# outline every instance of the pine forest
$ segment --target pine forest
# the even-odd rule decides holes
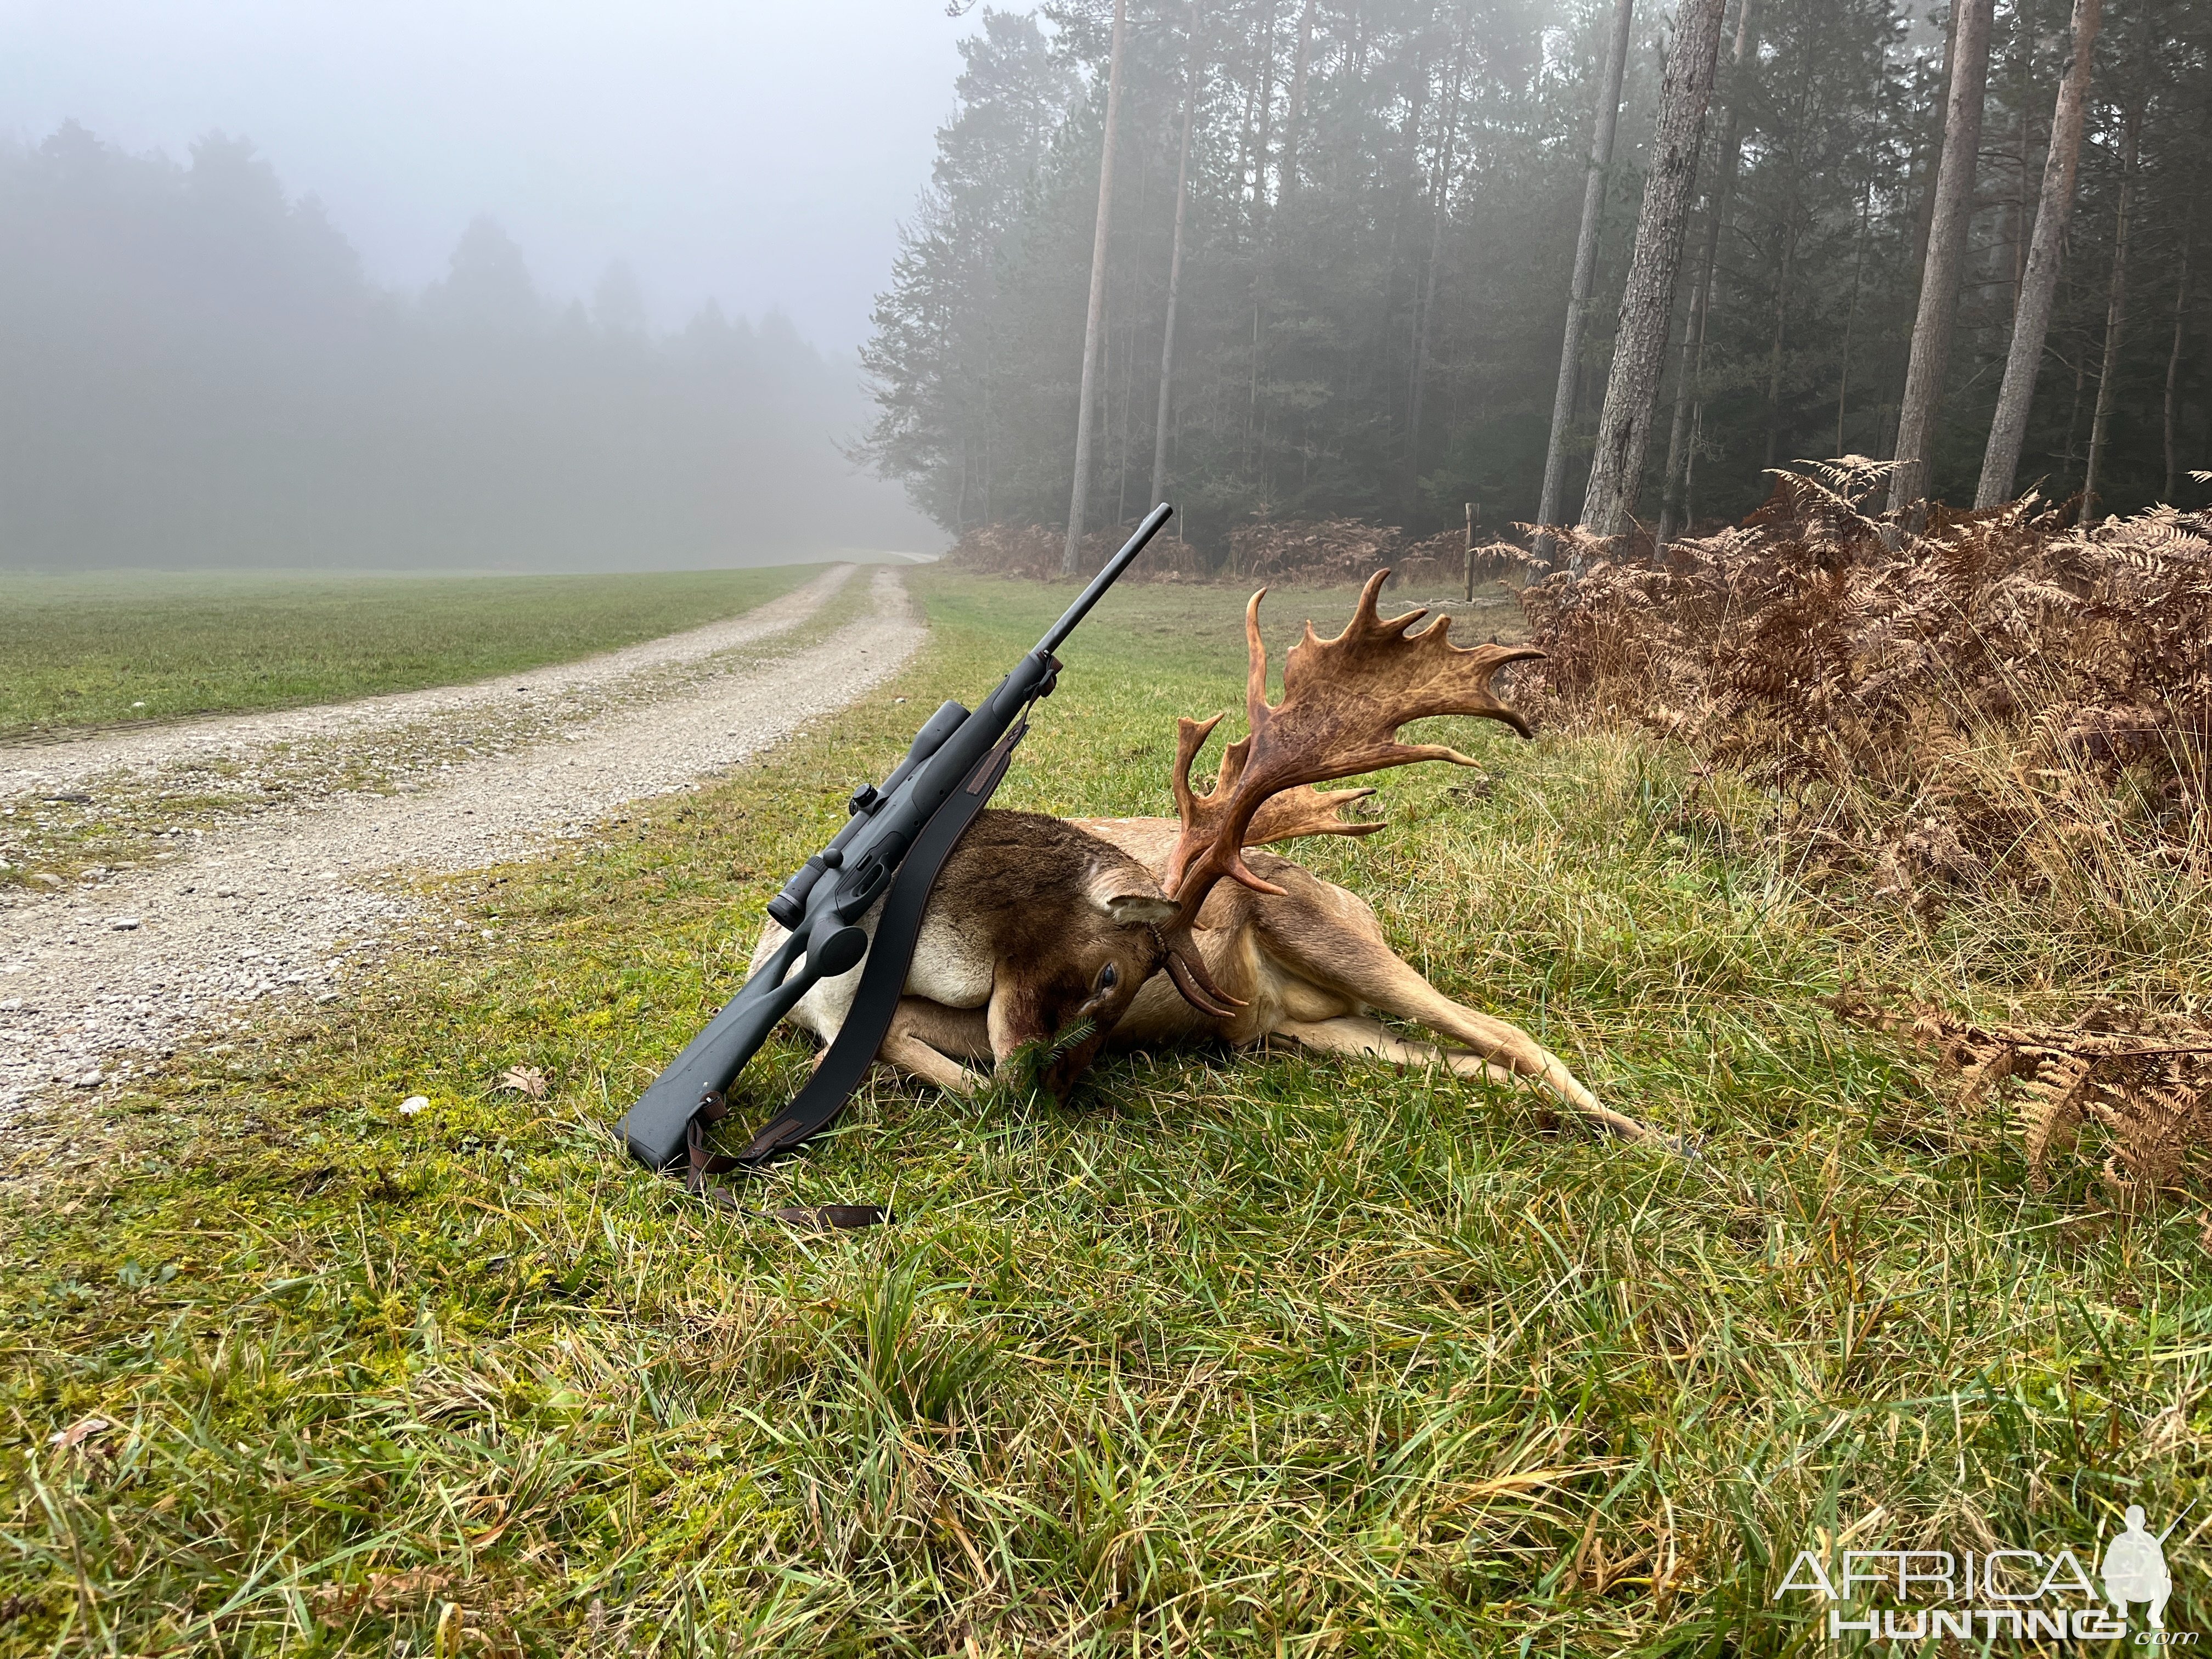
[[[1898,463],[1893,492],[1966,507],[2034,491],[2094,515],[2203,498],[2190,471],[2212,465],[2212,264],[2210,9],[2161,0],[1964,0],[1933,9],[1875,0],[1095,0],[982,15],[866,353],[879,411],[862,452],[955,535],[990,524],[1097,531],[1171,498],[1191,544],[1218,561],[1240,527],[1346,519],[1419,534],[1540,522],[1668,538],[1740,518],[1769,493],[1769,468],[1847,455]]]

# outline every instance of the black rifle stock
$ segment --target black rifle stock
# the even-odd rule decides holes
[[[652,1084],[621,1121],[620,1131],[633,1158],[652,1168],[664,1167],[685,1152],[687,1130],[704,1103],[720,1097],[775,1025],[816,982],[849,971],[868,951],[868,939],[858,923],[895,879],[909,850],[965,784],[971,798],[994,787],[1030,705],[1052,690],[1060,665],[1054,653],[1168,520],[1173,508],[1158,505],[1052,628],[972,714],[953,701],[941,706],[916,735],[906,757],[881,786],[863,787],[848,803],[853,816],[827,848],[807,860],[770,902],[768,913],[791,934]],[[776,1140],[772,1128],[744,1157],[753,1162],[804,1138],[811,1128]]]

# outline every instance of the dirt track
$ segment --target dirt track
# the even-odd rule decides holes
[[[678,790],[738,762],[878,684],[916,651],[925,633],[893,571],[872,574],[867,612],[814,644],[763,657],[819,611],[854,574],[844,566],[746,616],[581,662],[475,685],[91,738],[73,743],[0,748],[0,805],[22,805],[62,792],[152,787],[173,770],[280,764],[352,775],[360,751],[435,725],[441,753],[462,755],[382,793],[311,785],[284,806],[173,844],[165,861],[51,892],[24,891],[0,914],[0,1126],[32,1095],[51,1089],[104,1090],[266,996],[330,997],[343,986],[347,958],[422,918],[405,875],[475,868],[515,856],[547,836],[575,834],[626,800]],[[523,702],[550,713],[518,722]]]

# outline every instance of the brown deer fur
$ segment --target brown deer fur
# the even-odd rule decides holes
[[[1226,1019],[1202,1012],[1182,997],[1164,974],[1146,982],[1100,1046],[1127,1050],[1213,1040],[1247,1048],[1283,1037],[1320,1053],[1365,1055],[1401,1066],[1447,1068],[1458,1074],[1548,1090],[1583,1115],[1631,1140],[1649,1136],[1645,1125],[1603,1106],[1561,1060],[1516,1026],[1454,1003],[1389,948],[1373,910],[1356,895],[1278,855],[1248,849],[1245,856],[1253,872],[1283,891],[1271,896],[1225,882],[1206,896],[1194,935],[1215,985],[1245,1005]],[[910,975],[908,993],[880,1055],[895,1066],[953,1091],[969,1092],[983,1079],[961,1062],[1004,1058],[979,1012],[945,1006],[919,994]],[[1163,867],[1180,830],[1176,821],[1158,817],[1074,820],[1077,827],[1155,870]],[[1425,1025],[1460,1046],[1456,1052],[1395,1036],[1372,1016],[1376,1011]]]
[[[1631,1140],[1647,1137],[1646,1127],[1601,1104],[1562,1061],[1518,1027],[1451,1001],[1389,949],[1374,910],[1353,892],[1315,876],[1286,858],[1248,848],[1243,856],[1254,874],[1282,891],[1271,895],[1225,881],[1208,893],[1198,914],[1195,938],[1214,983],[1246,1005],[1225,1020],[1192,1009],[1160,980],[1146,986],[1111,1035],[1113,1047],[1128,1048],[1210,1038],[1247,1048],[1281,1036],[1319,1052],[1369,1055],[1400,1065],[1446,1067],[1460,1074],[1547,1088],[1583,1115]],[[1181,830],[1176,821],[1161,818],[1079,819],[1079,825],[1154,870],[1164,868]],[[1461,1047],[1455,1053],[1395,1036],[1372,1017],[1375,1011],[1425,1025]]]
[[[981,1080],[949,1054],[1004,1066],[1026,1048],[1048,1047],[1039,1079],[1064,1098],[1136,995],[1162,965],[1164,949],[1156,927],[1175,913],[1153,878],[1136,860],[1068,821],[1033,813],[992,810],[981,814],[948,858],[927,908],[898,1015],[879,1057],[945,1088],[966,1091]],[[862,968],[812,987],[790,1017],[827,1042],[834,1039],[853,1003]],[[769,921],[753,954],[756,969],[787,935]],[[1063,1035],[1087,1020],[1091,1032],[1063,1048]],[[872,937],[880,904],[860,924]]]

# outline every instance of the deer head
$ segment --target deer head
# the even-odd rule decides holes
[[[990,1043],[1001,1062],[1020,1049],[1038,1052],[1037,1079],[1057,1097],[1065,1098],[1146,983],[1163,964],[1165,948],[1158,929],[1178,913],[1150,873],[1132,857],[1062,819],[1027,812],[994,810],[981,813],[946,862],[930,910],[943,931],[926,921],[917,962],[964,959],[988,975]]]
[[[1267,702],[1267,664],[1257,617],[1265,587],[1254,594],[1247,608],[1249,735],[1227,747],[1214,786],[1202,795],[1190,785],[1189,769],[1220,718],[1180,720],[1174,787],[1182,828],[1160,884],[1176,905],[1176,915],[1161,928],[1169,971],[1188,999],[1222,995],[1205,980],[1190,930],[1208,893],[1224,877],[1264,894],[1281,892],[1244,865],[1243,848],[1310,834],[1366,835],[1383,826],[1379,821],[1348,822],[1339,817],[1341,807],[1375,793],[1368,788],[1329,791],[1304,787],[1427,760],[1474,765],[1473,759],[1444,744],[1401,744],[1397,731],[1413,720],[1447,714],[1497,719],[1527,738],[1526,720],[1494,696],[1490,684],[1498,670],[1512,662],[1542,659],[1542,651],[1489,644],[1465,649],[1449,641],[1448,616],[1414,634],[1408,631],[1429,613],[1421,608],[1385,621],[1376,611],[1386,568],[1367,580],[1346,629],[1332,639],[1318,638],[1310,623],[1285,659],[1282,702]]]
[[[1110,850],[1099,855],[1083,886],[1086,903],[1027,968],[1019,995],[1036,1000],[1034,1012],[1020,1016],[1048,1045],[1036,1068],[1036,1079],[1057,1100],[1066,1101],[1141,988],[1162,964],[1165,949],[1158,928],[1173,918],[1176,908],[1135,860],[1112,855]]]

